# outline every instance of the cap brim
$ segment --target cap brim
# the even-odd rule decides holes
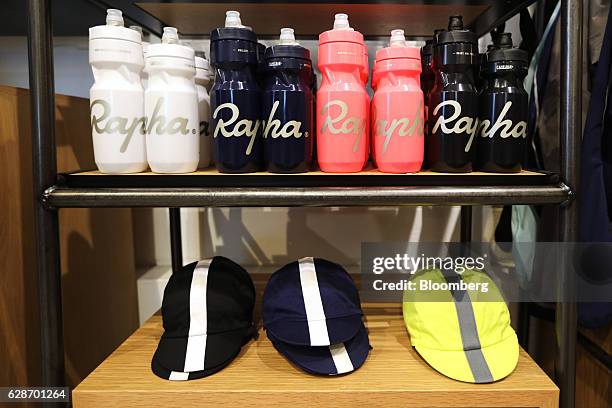
[[[151,363],[151,368],[154,374],[163,379],[174,381],[185,381],[203,378],[209,376],[218,372],[229,365],[239,353],[229,359],[225,362],[215,367],[200,371],[186,372],[169,370],[161,365],[156,357],[156,353],[154,356]]]
[[[195,336],[171,338],[162,336],[154,356],[160,365],[169,371],[184,372],[206,371],[224,364],[235,357],[240,351],[241,347],[249,341],[254,331],[251,327],[227,332]],[[185,370],[185,356],[188,342],[193,342],[200,343],[201,348],[205,350],[204,355],[204,360],[200,366],[192,370]]]
[[[367,331],[362,321],[356,335],[351,339],[342,343],[330,346],[298,346],[285,343],[275,338],[273,334],[268,333],[268,336],[277,350],[282,354],[290,361],[303,370],[311,374],[326,375],[337,375],[349,373],[361,367],[365,361],[369,353],[370,348]]]
[[[357,333],[363,325],[361,313],[355,315],[324,320],[324,327],[326,326],[329,343],[325,344],[312,344],[311,339],[309,325],[308,321],[298,321],[280,320],[266,324],[265,329],[269,332],[277,339],[287,344],[302,346],[328,346],[345,342],[355,337]]]
[[[518,362],[519,348],[516,334],[512,330],[512,335],[503,341],[493,345],[480,349],[485,360],[492,377],[492,381],[476,381],[473,375],[465,351],[447,351],[435,350],[420,346],[415,346],[415,348],[424,360],[433,368],[440,373],[448,377],[459,381],[473,383],[481,383],[498,381],[506,377],[513,372]]]

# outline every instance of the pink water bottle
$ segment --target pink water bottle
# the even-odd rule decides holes
[[[334,29],[322,33],[319,37],[318,65],[322,75],[322,81],[316,97],[317,101],[316,119],[317,127],[317,155],[321,170],[325,172],[360,172],[367,160],[369,142],[367,131],[367,124],[369,105],[369,99],[365,89],[364,76],[367,81],[367,57],[365,57],[365,46],[362,34],[350,28],[347,14],[335,14]]]
[[[372,103],[372,115],[373,149],[375,161],[380,171],[387,173],[407,173],[418,172],[421,168],[424,155],[424,139],[423,135],[424,119],[423,113],[424,109],[423,93],[420,86],[421,63],[419,48],[407,47],[403,30],[392,30],[391,35],[390,46],[377,51],[372,80],[372,86],[375,91]]]

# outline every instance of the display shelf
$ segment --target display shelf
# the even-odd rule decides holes
[[[559,181],[555,174],[524,171],[517,174],[503,174],[481,173],[457,174],[424,172],[413,174],[384,174],[374,170],[350,174],[334,174],[318,172],[291,175],[264,173],[240,174],[222,174],[214,170],[205,170],[195,173],[176,175],[164,175],[149,173],[126,175],[106,175],[96,172],[83,172],[60,175],[59,184],[45,191],[43,201],[50,207],[208,207],[307,206],[394,206],[400,205],[541,204],[560,204],[570,199],[570,189]]]
[[[372,351],[364,365],[354,373],[338,377],[311,376],[294,367],[277,352],[261,330],[258,339],[246,345],[238,357],[224,370],[207,378],[185,382],[170,382],[157,377],[150,371],[150,361],[162,333],[161,316],[155,315],[129,338],[72,392],[74,407],[101,407],[116,406],[147,407],[219,406],[232,407],[260,406],[299,407],[354,407],[358,406],[379,407],[557,407],[558,388],[522,349],[516,370],[507,378],[496,383],[475,385],[451,380],[438,373],[428,366],[411,347],[401,315],[401,309],[396,305],[366,305],[364,308]]]
[[[391,186],[472,186],[553,185],[559,183],[558,175],[546,172],[524,171],[520,173],[487,173],[483,172],[461,173],[440,173],[428,171],[400,174],[383,173],[375,169],[370,169],[357,173],[327,173],[318,171],[296,174],[282,174],[263,172],[236,174],[221,173],[214,169],[208,169],[184,174],[158,174],[149,172],[130,174],[105,174],[95,170],[61,175],[63,182],[69,187],[85,188],[92,187],[120,188],[163,187],[359,187],[372,186],[376,187]]]
[[[332,15],[341,11],[350,14],[351,24],[367,37],[388,36],[390,30],[398,27],[405,29],[407,35],[413,37],[423,37],[430,36],[435,28],[446,27],[448,16],[454,14],[462,14],[466,23],[481,36],[513,15],[522,8],[532,3],[533,0],[512,1],[478,0],[463,1],[449,0],[398,0],[382,2],[369,0],[360,0],[344,4],[338,1],[320,0],[305,0],[293,2],[273,0],[214,1],[206,0],[139,0],[135,1],[113,0],[105,0],[109,6],[127,9],[126,14],[135,21],[143,20],[143,26],[152,27],[156,26],[142,16],[143,11],[163,25],[176,26],[183,35],[208,35],[212,29],[223,26],[225,10],[232,9],[240,11],[246,24],[251,25],[259,37],[277,36],[281,27],[293,27],[300,36],[315,37],[320,33],[330,28]],[[159,35],[157,29],[152,30]]]

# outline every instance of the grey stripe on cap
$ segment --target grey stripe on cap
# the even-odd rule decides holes
[[[469,364],[476,383],[487,383],[493,381],[493,377],[482,352],[475,317],[474,311],[468,291],[462,290],[455,290],[451,289],[450,291],[453,297],[457,313],[464,352]],[[462,280],[460,275],[452,271],[443,270],[442,273],[448,283],[457,283]]]

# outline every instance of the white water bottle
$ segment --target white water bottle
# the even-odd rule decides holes
[[[198,168],[206,168],[210,166],[211,160],[212,140],[210,136],[210,96],[208,92],[208,85],[211,81],[210,74],[210,66],[209,61],[202,57],[196,55],[195,60],[196,73],[195,80],[198,99],[199,128],[200,136],[200,158]]]
[[[140,76],[144,65],[141,37],[138,32],[125,27],[121,10],[109,9],[107,12],[106,25],[89,28],[89,61],[93,71],[94,83],[90,90],[90,109],[95,163],[102,173],[134,173],[146,170],[147,164],[145,139],[144,94]]]
[[[147,143],[147,154],[149,165],[152,171],[158,173],[186,173],[196,171],[199,160],[199,126],[197,93],[195,83],[195,57],[193,48],[178,44],[178,36],[176,28],[165,26],[161,44],[153,44],[148,47],[145,70],[149,77],[145,95],[145,107]]]

